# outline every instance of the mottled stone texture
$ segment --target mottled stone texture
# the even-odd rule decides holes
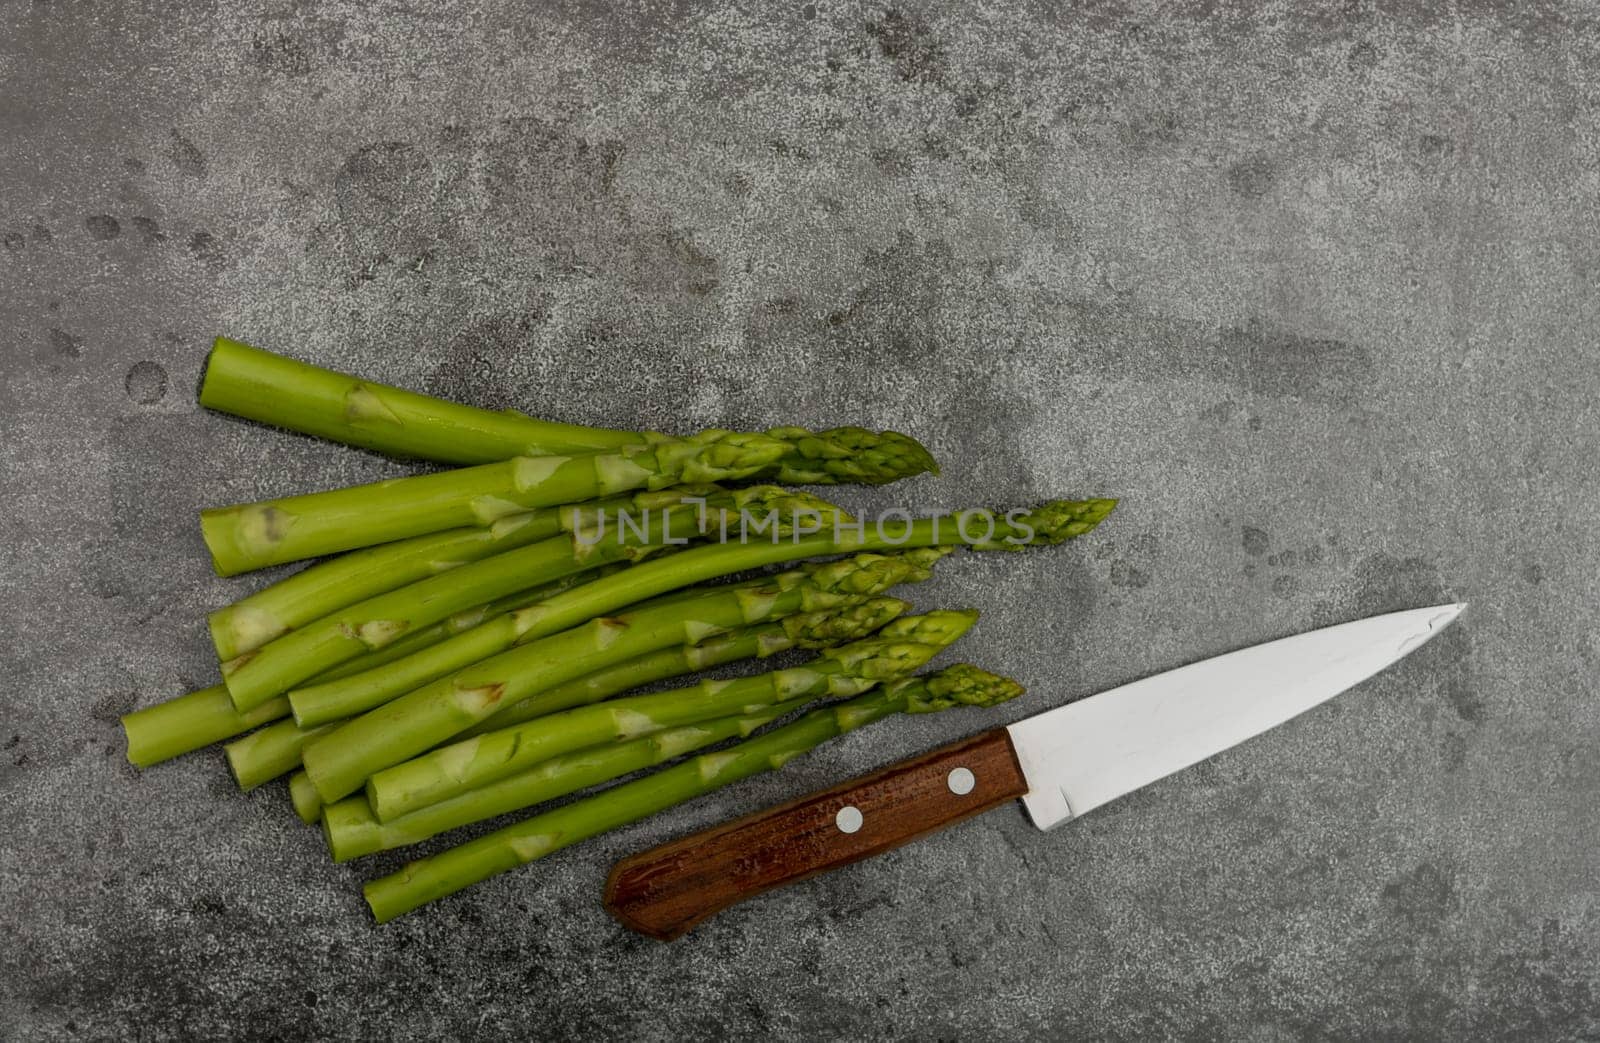
[[[0,1038],[362,1035],[866,1038],[1595,1039],[1600,1032],[1600,703],[1596,702],[1600,275],[1600,28],[1587,8],[1552,4],[1277,4],[480,3],[5,3],[0,3],[0,660]],[[212,752],[140,775],[123,763],[116,716],[214,677],[200,616],[267,578],[211,578],[193,518],[199,506],[400,473],[389,461],[197,412],[192,394],[209,338],[220,333],[403,384],[569,420],[661,428],[858,422],[914,431],[938,451],[947,473],[849,500],[931,506],[1091,493],[1126,498],[1102,533],[1059,552],[953,560],[918,600],[985,611],[963,656],[1022,677],[1032,693],[1002,715],[947,715],[868,730],[762,779],[564,854],[378,930],[358,899],[358,882],[397,863],[335,868],[274,786],[242,798]],[[887,857],[745,906],[670,947],[629,937],[598,908],[599,884],[614,857],[983,727],[1198,657],[1316,625],[1450,598],[1474,603],[1464,621],[1404,664],[1307,718],[1046,836],[1008,808]]]

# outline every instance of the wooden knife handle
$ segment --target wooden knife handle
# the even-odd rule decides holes
[[[676,938],[716,912],[768,890],[879,854],[1025,794],[1027,787],[1008,733],[1002,728],[974,736],[821,792],[697,833],[618,861],[605,886],[605,907],[626,927],[663,941]]]

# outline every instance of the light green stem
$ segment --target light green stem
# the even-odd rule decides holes
[[[295,770],[300,765],[302,749],[308,741],[331,729],[332,724],[312,729],[300,729],[292,718],[284,718],[226,745],[224,749],[231,770],[241,790],[249,791],[266,782]]]
[[[120,720],[125,734],[128,760],[137,767],[144,768],[232,737],[286,715],[289,711],[288,700],[283,698],[269,700],[244,713],[236,709],[224,685],[219,684],[184,694],[124,715]]]
[[[122,717],[130,762],[143,768],[243,734],[262,725],[289,716],[291,709],[288,699],[279,696],[243,713],[236,709],[225,685],[220,684],[184,694]],[[387,664],[476,625],[493,615],[523,607],[572,586],[584,577],[572,577],[483,606],[477,606],[424,629],[401,637],[391,644],[343,663],[319,676],[321,680],[334,680]],[[596,571],[595,575],[606,574],[622,566],[612,565]]]
[[[499,712],[463,732],[463,738],[500,729],[568,708],[595,703],[632,688],[742,660],[766,657],[796,647],[797,643],[781,624],[771,623],[744,628],[710,638],[696,645],[668,647],[603,668],[576,680],[547,689],[538,695]]]
[[[423,458],[458,464],[479,464],[511,458],[624,450],[654,444],[662,436],[539,421],[516,411],[490,412],[379,384],[268,353],[225,338],[217,338],[199,395],[202,406],[401,457]],[[761,475],[773,481],[796,484],[848,482],[883,483],[938,468],[925,448],[906,435],[849,427],[817,432],[796,428],[773,429],[767,436],[784,441],[788,450]],[[724,432],[703,432],[699,438]]]
[[[329,668],[474,606],[658,550],[671,541],[686,541],[700,531],[700,506],[680,504],[678,493],[668,493],[662,510],[642,543],[632,534],[616,530],[589,544],[568,533],[481,559],[356,603],[292,631],[224,665],[225,684],[241,711],[286,692]]]
[[[550,508],[507,516],[490,525],[448,530],[350,553],[313,565],[208,615],[208,625],[219,659],[226,661],[253,650],[284,633],[357,602],[462,565],[555,536],[562,530],[562,508]],[[609,503],[614,508],[624,507],[629,501],[620,498]]]
[[[592,452],[640,444],[640,434],[537,420],[515,411],[492,412],[348,376],[220,337],[215,340],[198,397],[202,406],[272,425],[402,457],[478,464],[511,457]]]
[[[811,702],[808,696],[770,706],[750,715],[723,718],[668,730],[626,742],[604,744],[547,760],[526,771],[386,823],[378,821],[365,797],[358,794],[322,808],[323,830],[336,863],[421,842],[447,831],[532,806],[654,766],[731,738],[747,737],[759,728]]]
[[[530,509],[578,503],[633,490],[659,490],[675,484],[743,480],[760,473],[790,450],[790,442],[765,436],[711,431],[684,440],[652,436],[650,444],[615,452],[570,456],[515,457],[509,460],[347,488],[206,510],[201,513],[202,533],[219,575],[226,575],[465,526],[481,526]]]
[[[323,806],[321,799],[305,772],[301,770],[293,773],[289,779],[289,789],[292,805],[297,816],[307,824],[316,824],[322,816]]]

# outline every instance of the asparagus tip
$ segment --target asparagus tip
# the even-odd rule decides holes
[[[891,693],[906,700],[906,713],[936,712],[959,705],[989,707],[1008,701],[1022,694],[1026,689],[1018,682],[964,663],[954,665],[932,674],[908,679],[892,686]]]

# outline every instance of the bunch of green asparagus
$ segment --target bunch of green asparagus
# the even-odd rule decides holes
[[[199,402],[215,410],[391,455],[461,465],[419,476],[203,511],[200,525],[216,571],[225,576],[311,558],[325,558],[213,613],[208,621],[221,681],[123,717],[130,761],[141,768],[220,742],[243,790],[285,777],[296,814],[321,827],[337,862],[420,843],[447,831],[524,811],[585,789],[593,792],[416,861],[364,887],[379,922],[559,849],[781,764],[837,735],[893,715],[1000,703],[1021,693],[1016,683],[967,665],[915,673],[972,626],[976,612],[939,610],[916,615],[889,590],[928,578],[935,563],[958,547],[981,551],[1056,544],[1089,531],[1112,510],[1115,500],[1056,501],[999,515],[980,509],[869,527],[820,497],[777,484],[885,483],[937,469],[927,450],[906,435],[855,428],[702,432],[684,437],[576,426],[466,406],[348,376],[219,338],[208,361]],[[763,673],[640,692],[665,680],[798,651],[811,657]]]

